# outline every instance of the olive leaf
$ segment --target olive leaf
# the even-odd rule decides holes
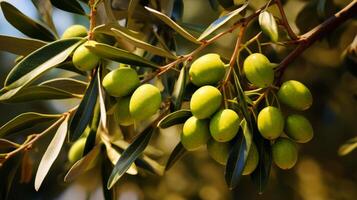
[[[233,74],[235,87],[238,94],[238,102],[240,106],[241,111],[243,114],[245,119],[251,124],[250,121],[250,114],[248,110],[247,99],[249,99],[245,94],[241,86],[237,73],[234,70]]]
[[[115,33],[110,29],[115,29],[128,35],[132,37],[137,38],[143,37],[143,34],[139,32],[134,31],[121,26],[116,22],[111,22],[109,23],[103,24],[96,26],[93,30],[94,33],[101,33],[113,36],[115,36]]]
[[[278,28],[277,24],[273,15],[267,11],[266,11],[259,13],[259,19],[258,17],[259,24],[264,34],[268,36],[272,42],[277,42],[279,38]]]
[[[71,121],[69,128],[69,133],[70,141],[74,141],[78,139],[82,134],[89,123],[91,119],[97,100],[98,94],[98,80],[97,72],[98,74],[97,70],[96,73],[91,81],[90,85],[89,85],[81,102]]]
[[[339,148],[338,153],[341,156],[343,156],[348,154],[353,151],[353,150],[357,148],[357,137],[355,137],[348,140],[348,141]]]
[[[4,51],[19,55],[21,55],[25,56],[45,45],[46,45],[46,43],[40,40],[24,38],[20,38],[9,36],[4,35],[0,35],[0,51]]]
[[[0,199],[10,199],[8,195],[12,193],[12,187],[15,179],[16,173],[21,165],[21,162],[23,155],[21,152],[20,154],[16,155],[8,160],[7,161],[6,163],[2,163],[1,157],[0,160],[0,164],[1,168],[0,172],[0,176],[2,180],[2,184],[0,184]]]
[[[188,40],[194,43],[198,44],[200,43],[197,39],[184,29],[171,19],[169,17],[158,11],[148,7],[145,7],[146,9],[154,15],[161,20],[166,24],[173,29],[179,34]]]
[[[38,191],[43,181],[50,169],[52,165],[58,156],[66,138],[68,125],[69,115],[65,117],[65,118],[62,122],[46,150],[41,160],[36,174],[34,187],[35,185],[35,190]]]
[[[133,22],[132,17],[134,12],[137,5],[140,1],[141,0],[130,0],[128,7],[127,23],[127,27],[130,28],[133,26]]]
[[[174,86],[174,88],[172,94],[172,98],[173,106],[175,111],[180,109],[182,103],[183,97],[184,92],[188,81],[188,70],[184,65],[181,70],[178,78]]]
[[[78,2],[77,0],[50,0],[52,4],[53,5],[58,8],[65,11],[77,14],[84,15],[85,15],[85,12],[81,6]]]
[[[177,124],[181,124],[185,122],[186,120],[192,116],[192,114],[190,110],[183,109],[171,113],[167,115],[162,119],[159,122],[157,126],[162,129],[170,127]]]
[[[202,33],[198,39],[200,41],[204,39],[216,30],[228,22],[237,18],[238,15],[248,6],[249,2],[249,0],[247,0],[242,6],[219,18],[210,24],[208,28]]]
[[[57,33],[54,23],[52,19],[52,6],[50,1],[46,0],[32,0],[32,2],[37,9],[39,13],[40,14],[42,19],[50,28],[54,33]]]
[[[49,121],[60,118],[62,116],[59,114],[44,114],[32,112],[26,112],[28,113],[23,113],[12,119],[1,127],[0,130],[0,138],[1,138],[12,133],[14,133],[21,130],[32,127],[37,124],[42,122]]]
[[[101,184],[104,186],[108,181],[112,168],[111,164],[107,157],[107,156],[104,155],[103,161],[101,163]],[[116,188],[113,188],[109,190],[106,187],[102,187],[104,198],[106,200],[113,200],[118,199],[117,196],[116,192]]]
[[[165,167],[165,171],[169,170],[174,164],[184,156],[187,152],[187,151],[184,147],[180,141],[175,147],[171,154],[170,155],[167,162]]]
[[[24,34],[32,38],[33,38],[46,41],[52,41],[56,39],[56,37],[50,30],[40,23],[33,20],[27,16],[25,15],[15,7],[9,3],[5,1],[1,1],[0,4],[1,8],[3,12],[4,16],[9,23]]]
[[[135,160],[135,164],[139,167],[148,171],[156,175],[162,176],[164,173],[164,167],[160,164],[154,160],[149,157],[145,155],[142,155],[142,156],[138,158]]]
[[[98,75],[98,96],[100,108],[100,119],[102,128],[106,131],[108,131],[107,128],[107,113],[105,105],[105,95],[104,88],[103,88],[101,80],[102,68],[98,68],[99,71],[97,75]]]
[[[244,118],[241,123],[241,128],[238,134],[233,141],[234,141],[234,143],[233,147],[230,152],[227,163],[225,173],[225,179],[230,189],[233,189],[237,187],[243,171],[244,169],[249,152],[252,141],[252,135],[251,135],[247,121]]]
[[[141,154],[144,150],[148,144],[153,133],[155,129],[154,127],[150,126],[144,130],[134,141],[122,154],[115,166],[110,176],[107,184],[107,188],[109,189],[113,187],[114,185],[124,173],[128,170],[131,165]]]
[[[101,43],[92,42],[90,43],[85,45],[89,50],[101,57],[104,58],[118,62],[125,64],[140,66],[142,67],[159,68],[156,64],[143,58],[139,56],[124,50]]]
[[[54,78],[56,79],[51,79],[43,82],[38,85],[41,86],[47,86],[51,87],[65,91],[75,94],[83,94],[85,91],[88,85],[87,83],[76,79],[70,78]]]
[[[177,57],[170,52],[163,49],[150,44],[140,40],[140,39],[132,37],[132,36],[125,34],[127,33],[122,32],[119,30],[112,28],[111,30],[113,31],[116,36],[128,41],[129,42],[135,46],[137,47],[145,50],[156,55],[157,55],[170,58],[172,59],[176,59]]]
[[[85,142],[84,149],[82,155],[83,157],[93,149],[95,145],[98,128],[100,121],[100,107],[98,99],[97,101],[92,114],[91,119],[89,126],[89,132]],[[85,131],[84,129],[83,133]]]

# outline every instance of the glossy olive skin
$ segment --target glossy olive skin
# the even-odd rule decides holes
[[[115,111],[115,115],[117,120],[120,125],[124,126],[128,126],[134,124],[134,120],[131,115],[129,109],[130,99],[131,97],[129,96],[127,97],[123,97],[118,99],[116,104]]]
[[[313,138],[313,129],[311,124],[305,117],[301,115],[294,114],[287,117],[286,122],[285,128],[285,132],[290,138],[299,143],[305,143],[309,141]]]
[[[233,139],[238,132],[240,126],[238,114],[234,111],[230,109],[225,109],[219,111],[215,113],[210,121],[210,131],[211,135],[216,141],[221,142],[227,142]]]
[[[131,97],[129,105],[129,110],[132,117],[136,120],[142,120],[147,119],[153,115],[159,110],[161,103],[161,95],[160,90],[156,87],[150,84],[144,84],[140,86],[134,91],[134,92]]]
[[[192,83],[197,86],[210,85],[216,85],[219,81],[223,79],[225,74],[225,68],[224,64],[221,60],[219,55],[217,54],[210,53],[200,57],[193,62],[190,68],[189,73]]]
[[[68,159],[70,163],[74,163],[79,160],[82,156],[84,149],[86,141],[86,137],[85,139],[84,137],[79,139],[75,142],[74,142],[70,149],[68,153]]]
[[[185,122],[183,127],[183,131],[181,135],[181,142],[184,147],[189,151],[193,151],[200,147],[200,146],[205,145],[210,136],[209,133],[209,124],[208,120],[204,120],[198,119],[193,116],[188,119]]]
[[[272,155],[274,163],[280,168],[283,169],[291,169],[296,163],[298,159],[298,152],[296,144],[292,141],[286,138],[278,138],[272,146]]]
[[[305,85],[298,81],[293,80],[289,80],[289,81],[284,82],[281,86],[278,92],[278,97],[280,101],[292,108],[298,110],[302,110],[300,111],[306,110],[311,107],[312,103],[313,103],[313,99],[312,95],[310,91]]]
[[[268,106],[261,110],[257,118],[257,123],[258,129],[262,136],[265,138],[270,140],[278,138],[282,133],[284,128],[284,120],[283,116],[281,112],[278,108],[272,106]]]
[[[106,92],[111,96],[117,97],[121,97],[126,96],[130,94],[140,85],[140,81],[138,75],[135,70],[129,67],[122,67],[109,72],[103,79],[102,84]]]
[[[256,143],[252,143],[250,147],[250,149],[246,162],[245,166],[243,170],[242,175],[248,175],[254,172],[254,171],[257,167],[259,162],[259,156],[257,148],[255,144]]]
[[[263,88],[270,86],[273,83],[274,79],[274,71],[272,66],[273,66],[265,55],[258,53],[254,53],[250,55],[244,60],[243,67],[243,69],[247,79],[254,85],[258,87]]]
[[[213,139],[209,139],[207,143],[207,149],[208,153],[210,156],[212,158],[217,162],[222,165],[226,165],[228,158],[230,150],[230,144],[227,142],[217,142],[217,141]]]
[[[190,104],[190,108],[193,115],[199,119],[203,119],[208,118],[218,110],[221,104],[222,100],[222,95],[218,89],[212,86],[204,86],[199,88],[199,89],[195,91],[191,98]]]
[[[100,58],[96,55],[89,51],[89,49],[85,47],[86,42],[85,44],[80,45],[74,52],[73,54],[72,61],[75,67],[80,70],[83,71],[87,71],[91,70],[97,66],[99,62]]]
[[[86,37],[88,31],[86,27],[82,25],[73,25],[69,27],[63,32],[65,33],[63,33],[61,38],[63,39],[67,39],[75,37]]]

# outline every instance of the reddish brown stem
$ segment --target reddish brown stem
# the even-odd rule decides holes
[[[88,36],[89,40],[92,40],[94,36],[93,31],[94,27],[95,29],[96,23],[96,19],[95,21],[96,13],[96,6],[93,4],[95,4],[95,0],[91,0],[89,1],[90,13],[89,17],[90,19],[90,26]]]

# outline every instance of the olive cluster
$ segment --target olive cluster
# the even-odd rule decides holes
[[[223,99],[220,91],[212,85],[216,85],[224,78],[226,70],[224,64],[221,60],[219,55],[215,54],[206,54],[193,62],[190,68],[189,74],[192,83],[199,87],[193,94],[190,101],[190,109],[193,115],[184,124],[181,136],[181,144],[189,151],[193,151],[202,146],[207,144],[207,149],[210,156],[219,163],[224,165],[227,163],[228,157],[231,147],[230,141],[236,136],[240,127],[240,120],[239,116],[234,110],[228,109],[221,109]],[[255,169],[258,163],[259,157],[255,144],[253,144],[250,152],[248,155],[247,163],[242,174],[246,175],[252,173]]]
[[[290,169],[297,163],[298,153],[296,142],[301,143],[305,143],[311,140],[313,136],[313,130],[309,121],[303,116],[299,114],[293,114],[286,117],[285,119],[280,109],[273,106],[267,106],[260,111],[257,118],[257,126],[260,133],[266,139],[271,140],[273,160],[278,167],[282,169]],[[247,79],[254,85],[261,88],[266,88],[273,84],[274,78],[274,73],[273,64],[269,61],[267,57],[259,53],[255,53],[248,56],[244,61],[243,68]],[[309,108],[312,104],[313,98],[308,88],[300,82],[294,80],[290,80],[283,83],[277,92],[277,98],[279,102],[281,102],[291,108],[299,111],[303,111]]]

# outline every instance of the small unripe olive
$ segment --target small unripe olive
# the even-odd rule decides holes
[[[274,80],[274,71],[272,66],[270,62],[266,56],[262,54],[258,53],[255,53],[250,55],[244,60],[243,66],[244,72],[248,80],[254,85],[259,87],[264,88],[272,84]]]
[[[189,151],[191,151],[195,150],[206,143],[210,136],[209,133],[208,120],[202,120],[195,118],[197,117],[192,116],[185,122],[183,127],[183,131],[181,135],[181,142],[184,147]]]
[[[161,103],[161,95],[160,90],[156,87],[152,85],[148,84],[143,84],[136,89],[132,95],[130,101],[129,108],[131,116],[136,120],[141,120],[146,119],[150,117],[156,113],[160,107]]]
[[[64,32],[62,35],[62,39],[66,39],[76,37],[86,37],[87,35],[87,28],[85,26],[81,25],[73,25],[69,27],[68,27]]]
[[[256,168],[258,166],[259,160],[259,156],[257,148],[255,144],[256,143],[252,143],[250,147],[250,151],[249,151],[245,166],[243,170],[242,175],[248,175],[252,173]]]
[[[310,91],[305,85],[300,82],[294,80],[291,80],[284,82],[281,86],[278,92],[278,96],[279,100],[290,107],[295,109],[298,110],[304,110],[308,109],[312,105],[313,99],[312,95]]]
[[[134,119],[131,117],[129,109],[130,97],[130,96],[126,97],[123,97],[118,99],[116,104],[115,111],[116,118],[119,124],[123,126],[128,126],[133,124],[134,123]]]
[[[140,85],[140,81],[138,76],[135,70],[129,67],[122,67],[109,72],[103,79],[102,84],[107,93],[111,96],[117,97],[121,97],[126,96],[130,94]]]
[[[72,59],[73,63],[75,67],[82,71],[86,71],[91,70],[97,66],[99,62],[100,58],[96,55],[91,52],[90,51],[89,49],[85,47],[85,44],[82,44],[74,51]]]
[[[225,74],[225,68],[224,64],[221,60],[219,55],[211,53],[200,57],[193,62],[190,68],[189,73],[192,82],[197,86],[209,85],[213,85],[217,84],[220,80],[222,80]]]
[[[284,125],[284,120],[283,116],[281,112],[278,108],[272,106],[268,106],[261,110],[259,114],[258,113],[257,123],[258,129],[262,136],[265,138],[270,140],[275,139],[279,137],[283,131]]]
[[[210,121],[210,131],[211,135],[216,141],[221,142],[227,142],[233,139],[238,132],[240,124],[239,123],[239,118],[238,114],[234,111],[230,109],[225,109],[219,111],[213,115],[212,119]]]
[[[280,168],[283,169],[289,169],[293,167],[296,163],[298,158],[298,151],[295,143],[292,141],[286,138],[278,138],[272,146],[272,155],[274,163]]]
[[[207,143],[207,147],[208,153],[214,160],[220,164],[225,165],[226,165],[228,158],[230,150],[230,144],[227,142],[217,142],[217,141],[213,139],[209,139]]]
[[[86,137],[85,139],[84,137],[79,139],[75,142],[74,142],[70,149],[68,153],[68,159],[70,163],[74,163],[79,160],[82,156],[84,149],[86,141]]]
[[[208,118],[214,113],[217,111],[221,104],[222,100],[222,95],[218,89],[212,86],[203,86],[198,89],[198,90],[194,92],[191,98],[190,104],[190,108],[193,115],[199,119],[203,119]]]
[[[295,114],[287,117],[286,122],[285,131],[288,136],[295,141],[301,143],[305,143],[309,141],[313,138],[313,129],[310,123],[304,116]]]

